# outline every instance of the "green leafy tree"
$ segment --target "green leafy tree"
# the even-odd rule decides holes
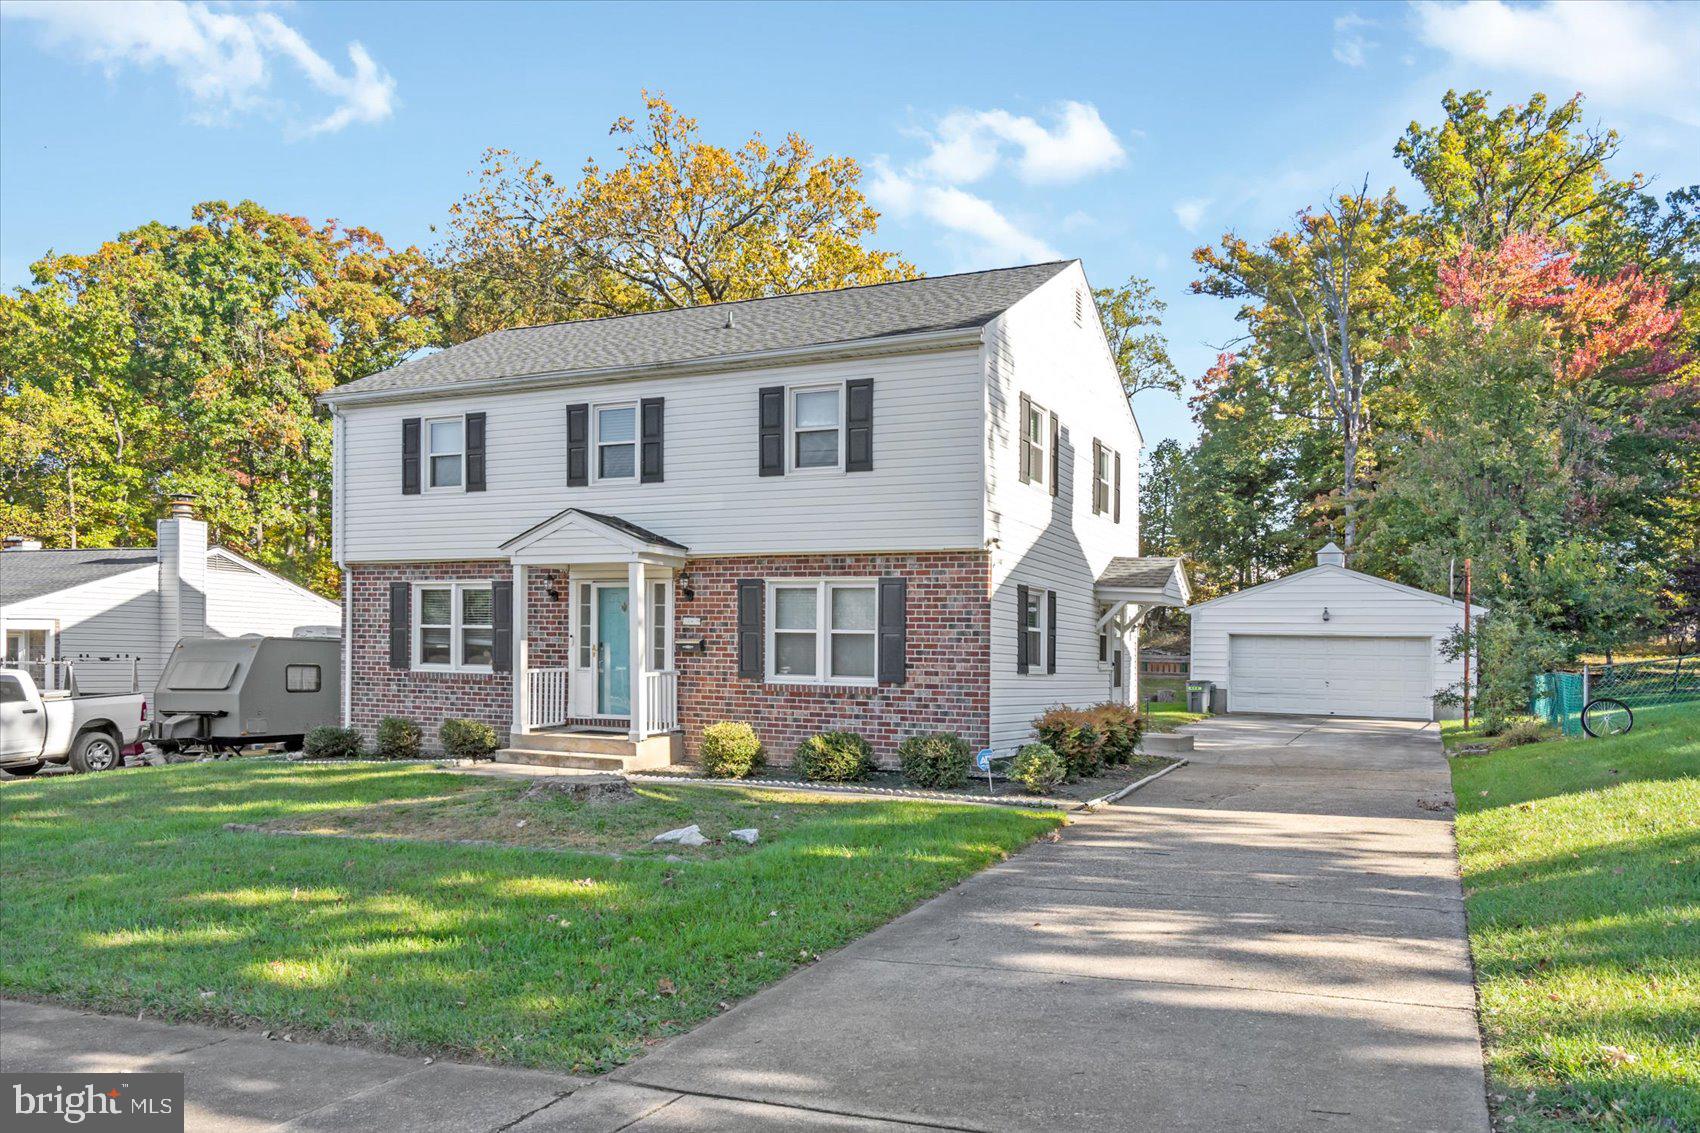
[[[1169,356],[1166,340],[1162,332],[1162,316],[1167,307],[1148,280],[1134,275],[1121,287],[1094,289],[1093,296],[1117,371],[1129,396],[1149,390],[1160,390],[1179,395],[1185,381]]]
[[[85,255],[50,254],[32,266],[32,285],[0,298],[0,411],[7,438],[0,451],[7,528],[37,532],[62,545],[146,544],[166,493],[194,492],[217,540],[292,578],[333,593],[337,578],[329,556],[330,424],[313,399],[336,384],[391,366],[430,338],[419,253],[392,250],[372,231],[274,213],[252,202],[197,205],[187,226],[148,223]]]
[[[645,93],[646,121],[616,120],[610,132],[624,139],[619,165],[607,169],[590,159],[575,182],[559,179],[538,161],[525,162],[506,149],[486,152],[477,188],[452,207],[437,273],[444,338],[454,343],[507,327],[605,316],[913,278],[918,271],[895,254],[868,248],[879,218],[861,191],[861,167],[848,157],[821,156],[797,133],[772,146],[758,134],[733,151],[701,139],[698,120],[680,114],[662,95]]]

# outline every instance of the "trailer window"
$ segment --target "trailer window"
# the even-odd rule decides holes
[[[321,691],[321,670],[319,664],[292,664],[286,666],[286,691],[293,693],[309,693]]]
[[[173,690],[188,691],[208,691],[228,689],[237,668],[237,663],[233,661],[185,661],[174,664],[170,672],[167,687]]]

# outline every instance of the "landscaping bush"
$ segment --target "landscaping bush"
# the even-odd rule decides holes
[[[1100,752],[1104,763],[1112,766],[1126,764],[1134,758],[1143,729],[1143,721],[1134,707],[1122,703],[1104,702],[1088,710],[1088,718],[1100,737]]]
[[[900,744],[897,751],[905,778],[915,786],[946,789],[962,786],[967,780],[971,763],[971,750],[966,740],[951,731],[911,736]]]
[[[472,719],[452,718],[444,721],[439,730],[439,737],[446,754],[452,758],[475,760],[488,757],[497,749],[499,743],[496,732],[490,725]]]
[[[845,731],[828,731],[808,738],[799,745],[794,756],[794,768],[804,779],[822,782],[845,782],[865,778],[874,768],[871,746],[859,734]]]
[[[1558,737],[1557,731],[1543,721],[1530,717],[1509,720],[1497,735],[1497,747],[1511,747],[1544,742]]]
[[[332,726],[321,726],[306,734],[303,744],[303,751],[308,758],[319,759],[346,759],[360,756],[362,749],[361,735],[355,729]]]
[[[1065,762],[1048,744],[1034,743],[1021,748],[1010,765],[1009,776],[1033,794],[1047,794],[1066,780],[1068,773]]]
[[[700,748],[700,761],[705,774],[718,778],[744,778],[765,765],[765,758],[763,748],[753,728],[746,723],[723,721],[704,727]]]
[[[383,759],[418,759],[422,751],[422,729],[414,722],[403,717],[387,716],[380,719],[376,731],[376,753]]]
[[[1062,758],[1070,779],[1094,775],[1102,768],[1101,738],[1087,712],[1059,705],[1049,709],[1032,722],[1038,740]]]

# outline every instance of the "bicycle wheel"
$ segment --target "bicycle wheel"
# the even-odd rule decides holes
[[[1598,698],[1589,702],[1584,708],[1581,715],[1582,726],[1589,736],[1597,738],[1627,733],[1633,726],[1633,715],[1629,707],[1619,700],[1608,698]]]

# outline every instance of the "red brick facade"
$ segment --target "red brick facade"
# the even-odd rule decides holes
[[[823,730],[854,730],[869,740],[882,762],[894,761],[896,745],[913,733],[946,730],[958,732],[978,749],[988,743],[990,703],[990,643],[989,558],[981,552],[933,552],[909,554],[799,555],[717,558],[692,561],[688,568],[695,598],[676,597],[676,640],[706,638],[706,654],[678,654],[680,714],[688,757],[695,760],[703,726],[723,719],[751,723],[774,763],[789,763],[797,743]],[[736,650],[736,586],[738,579],[874,577],[899,574],[907,579],[907,682],[875,687],[788,685],[738,678]],[[700,627],[677,624],[685,617],[701,618]]]
[[[688,756],[695,759],[703,726],[721,720],[745,721],[755,728],[775,763],[789,763],[796,745],[807,736],[829,729],[855,730],[868,739],[883,762],[893,761],[900,740],[922,731],[955,730],[977,748],[988,743],[990,682],[989,559],[981,552],[930,552],[906,554],[792,555],[702,559],[688,563],[692,597],[675,592],[675,642],[706,640],[704,654],[675,653],[681,722]],[[875,577],[899,574],[907,579],[907,671],[905,684],[873,687],[784,685],[737,677],[736,596],[738,579]],[[420,724],[431,747],[443,719],[460,716],[486,721],[506,740],[513,716],[512,674],[452,674],[389,668],[388,590],[391,581],[511,580],[512,566],[501,561],[353,566],[350,658],[352,723],[370,740],[382,715],[402,715]],[[528,639],[534,666],[569,665],[570,594],[566,572],[533,568],[529,573]],[[561,597],[551,601],[546,592],[552,585]]]

